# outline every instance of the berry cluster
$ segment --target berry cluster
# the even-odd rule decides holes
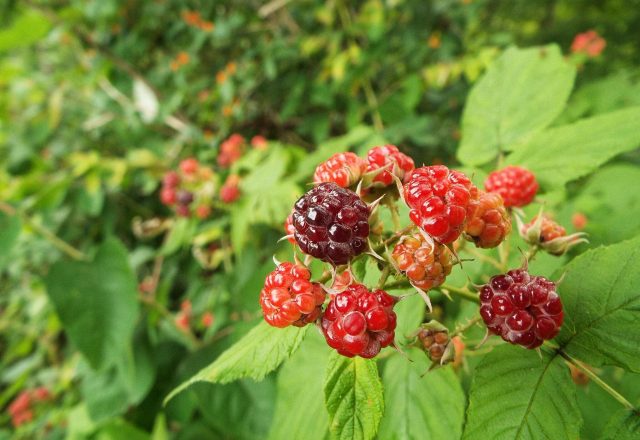
[[[531,222],[527,224],[523,224],[518,220],[520,223],[519,232],[526,242],[530,244],[541,248],[550,254],[558,256],[563,254],[576,245],[585,242],[584,233],[580,232],[568,235],[565,228],[544,214],[534,217]]]
[[[291,325],[301,327],[316,320],[321,315],[321,307],[325,299],[325,293],[321,285],[310,281],[311,275],[308,269],[301,265],[285,262],[278,265],[276,269],[267,276],[262,290],[260,294],[260,302],[266,321],[273,326],[282,328]]]
[[[428,328],[422,327],[418,334],[418,340],[420,341],[421,347],[427,354],[430,360],[435,363],[443,363],[450,359],[445,359],[445,353],[449,345],[450,341],[448,330],[445,328]]]
[[[194,215],[202,219],[207,218],[211,213],[211,202],[215,193],[214,174],[210,168],[201,164],[194,158],[188,158],[181,162],[177,171],[168,171],[163,178],[160,194],[161,203],[174,208],[175,212],[178,216],[187,217]]]
[[[504,201],[505,207],[520,207],[525,206],[532,202],[537,192],[539,186],[534,174],[526,169],[515,166],[507,166],[504,169],[490,173],[485,182],[485,187],[486,191],[500,194]]]
[[[18,427],[33,420],[34,416],[34,409],[33,405],[39,403],[49,401],[52,397],[50,391],[45,387],[39,387],[34,389],[22,391],[11,403],[8,407],[8,412],[11,417],[12,423],[14,427]]]
[[[480,192],[479,196],[474,202],[473,214],[466,224],[465,229],[466,238],[474,242],[477,247],[482,248],[493,248],[499,245],[511,231],[511,219],[504,206],[502,198],[498,193],[492,193]]]
[[[397,147],[393,145],[385,145],[372,148],[367,155],[367,172],[374,172],[377,170],[381,170],[373,179],[373,186],[390,186],[394,181],[393,176],[398,177],[402,181],[415,167],[413,159],[399,151]]]
[[[556,284],[541,276],[531,276],[525,268],[510,271],[506,274],[492,277],[489,283],[482,287],[480,291],[481,308],[480,313],[490,332],[500,336],[507,342],[520,345],[530,349],[538,347],[546,340],[551,339],[556,336],[563,322],[563,309],[561,301],[556,292]]]
[[[328,344],[341,354],[348,357],[359,356],[365,358],[371,358],[377,355],[381,349],[390,345],[394,342],[396,323],[396,315],[393,309],[397,299],[382,290],[369,291],[363,284],[351,284],[346,290],[338,294],[330,301],[322,318],[322,329]]]
[[[346,188],[355,184],[360,180],[367,167],[367,163],[353,152],[336,153],[316,168],[314,175],[314,183],[317,184],[327,182],[332,182],[341,187]]]
[[[303,252],[335,266],[348,263],[351,259],[365,251],[368,246],[369,225],[368,221],[370,213],[369,207],[352,191],[341,187],[334,183],[321,183],[301,197],[295,204],[295,209],[292,215],[295,240]]]
[[[241,194],[239,185],[240,183],[240,177],[235,174],[230,174],[227,178],[223,184],[220,189],[220,198],[223,202],[228,204],[232,203],[238,199]]]
[[[426,291],[441,285],[450,273],[454,262],[454,258],[452,252],[445,246],[432,240],[426,240],[420,233],[413,236],[404,236],[395,247],[391,256],[399,270],[403,272],[413,285]]]
[[[217,161],[220,167],[225,168],[229,168],[234,163],[242,157],[246,146],[246,140],[242,135],[235,133],[221,143]]]
[[[478,195],[478,191],[467,176],[458,171],[452,170],[442,165],[420,167],[411,173],[404,187],[404,198],[410,209],[410,218],[413,222],[436,240],[444,244],[450,243],[457,239],[464,229],[466,221],[472,216],[474,206],[472,202]]]

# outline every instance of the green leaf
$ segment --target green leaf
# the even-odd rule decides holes
[[[137,288],[136,279],[129,265],[127,252],[124,246],[116,239],[107,239],[98,249],[95,259],[91,262],[63,261],[56,263],[51,269],[45,280],[47,291],[68,336],[89,362],[92,367],[97,369],[122,356],[130,347],[133,332],[138,315]]]
[[[640,146],[640,130],[637,125],[640,120],[640,107],[631,107],[626,109],[581,120],[575,123],[549,129],[537,135],[507,158],[508,163],[524,166],[534,172],[541,185],[547,188],[556,188],[592,172],[605,162],[619,154],[632,150]]]
[[[394,310],[397,316],[396,342],[405,343],[410,340],[415,339],[417,329],[424,319],[426,304],[420,295],[415,294],[406,297],[396,304]],[[405,293],[412,293],[412,288],[406,290]],[[393,293],[398,295],[398,292]]]
[[[165,399],[165,404],[176,395],[194,383],[202,381],[224,384],[238,379],[247,377],[256,380],[261,380],[295,352],[309,327],[288,327],[284,329],[275,328],[262,321],[239,341],[220,355],[215,361],[172,391]]]
[[[601,437],[601,440],[637,440],[640,436],[640,413],[625,409],[620,411],[610,419]]]
[[[586,252],[575,259],[556,274],[556,278],[564,273],[565,277],[559,288],[565,311],[565,320],[557,340],[561,347],[569,354],[593,366],[614,365],[636,372],[640,372],[640,358],[638,348],[640,344],[640,289],[640,237],[607,247],[602,247]]]
[[[10,216],[1,211],[0,212],[0,231],[3,231],[0,235],[0,270],[2,270],[9,260],[9,257],[12,250],[17,241],[21,228],[21,224],[19,218],[16,216]]]
[[[575,68],[565,60],[559,48],[554,45],[525,49],[509,48],[493,63],[482,78],[471,90],[464,111],[462,121],[462,140],[457,156],[464,165],[480,165],[495,159],[501,150],[510,150],[517,144],[525,141],[532,135],[548,126],[560,113],[565,105],[573,85],[575,74]]]
[[[12,23],[10,27],[0,31],[0,52],[22,47],[25,47],[37,42],[47,34],[51,26],[50,22],[41,14],[31,9],[21,15]]]
[[[496,438],[521,439],[578,439],[581,418],[577,405],[575,387],[571,380],[568,369],[561,358],[542,349],[540,356],[537,352],[513,346],[503,345],[497,347],[483,359],[477,368],[470,392],[470,401],[467,413],[467,422],[463,436],[465,440]]]
[[[318,332],[313,331],[308,333],[301,347],[283,366],[278,375],[278,398],[276,402],[275,415],[268,438],[272,440],[289,439],[322,440],[328,436],[328,414],[320,397],[323,393],[324,377],[330,350],[323,338]]]
[[[414,363],[399,355],[393,355],[387,362],[384,369],[383,380],[387,411],[381,422],[379,437],[388,440],[423,439],[427,438],[438,439],[457,439],[461,438],[464,419],[465,396],[459,381],[452,369],[448,367],[435,369],[427,373],[430,363],[426,355],[415,348],[407,351]]]
[[[343,357],[336,352],[330,357],[324,390],[326,407],[329,414],[330,430],[335,438],[340,439],[368,440],[374,438],[384,411],[383,391],[375,360],[359,358],[351,358]]]

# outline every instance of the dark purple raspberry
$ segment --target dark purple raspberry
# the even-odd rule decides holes
[[[295,230],[294,237],[303,252],[335,266],[345,264],[368,248],[369,222],[370,209],[353,191],[339,187],[334,183],[321,183],[301,197],[295,204],[292,216]]]
[[[546,340],[554,338],[558,333],[563,322],[563,310],[560,298],[556,292],[556,284],[543,277],[530,275],[526,269],[510,270],[507,274],[492,277],[489,283],[480,289],[479,297],[481,302],[480,313],[490,332],[500,336],[507,342],[520,345],[530,349],[538,347]]]

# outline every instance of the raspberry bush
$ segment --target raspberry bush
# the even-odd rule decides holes
[[[509,2],[466,1],[386,2],[272,1],[246,5],[226,0],[191,3],[172,0],[145,2],[59,0],[4,3],[0,46],[0,439],[426,439],[612,439],[639,438],[640,206],[638,156],[640,142],[637,62],[639,49],[630,39],[640,14],[625,2],[518,2],[517,15]],[[559,43],[525,48],[507,47],[511,40],[527,46],[556,38]]]

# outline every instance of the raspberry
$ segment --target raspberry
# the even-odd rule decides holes
[[[161,189],[160,196],[161,202],[165,205],[169,206],[175,204],[176,202],[176,191],[172,188],[164,187]]]
[[[533,173],[523,168],[515,166],[507,166],[504,169],[490,173],[485,182],[485,189],[489,192],[494,192],[500,194],[504,201],[505,207],[521,207],[527,205],[532,202],[537,192],[539,186]]]
[[[196,209],[195,211],[196,215],[199,219],[206,219],[211,214],[211,210],[210,206],[206,205],[199,205]]]
[[[541,243],[548,242],[557,238],[561,237],[566,236],[566,229],[562,226],[547,216],[543,214],[540,227],[539,239],[538,242]],[[523,227],[523,233],[526,234],[533,228],[538,218],[536,215],[531,222]]]
[[[303,252],[335,266],[348,263],[351,259],[368,249],[369,221],[370,209],[354,192],[340,187],[334,183],[321,183],[301,197],[294,205],[293,220],[296,241]]]
[[[321,285],[310,281],[311,274],[308,269],[301,265],[285,262],[278,265],[276,269],[266,277],[263,289],[260,294],[260,302],[266,322],[273,326],[282,328],[291,325],[301,327],[316,320],[321,315],[321,307],[325,299],[325,293]]]
[[[507,342],[520,345],[526,348],[532,349],[541,345],[544,340],[549,340],[556,336],[563,322],[563,308],[554,283],[541,276],[531,276],[526,269],[515,269],[505,274],[492,277],[489,283],[480,289],[480,298],[481,302],[480,313],[490,332],[500,336]]]
[[[473,215],[468,221],[465,227],[466,238],[474,242],[477,247],[482,248],[493,248],[499,245],[511,231],[511,222],[510,217],[506,210],[501,196],[497,193],[485,192],[481,191],[479,197],[471,203],[475,204]]]
[[[448,331],[446,329],[442,330],[422,328],[418,334],[418,338],[424,350],[432,362],[436,363],[440,363],[443,359],[446,350],[450,342]],[[445,359],[446,361],[451,359]]]
[[[363,284],[351,284],[346,290],[336,295],[329,303],[322,319],[322,329],[329,346],[337,350],[340,354],[348,357],[359,356],[366,358],[371,358],[377,355],[382,348],[393,344],[395,336],[396,320],[396,315],[393,308],[398,299],[381,290],[369,291]]]
[[[193,193],[187,190],[178,190],[176,193],[176,202],[180,205],[182,205],[187,206],[193,202],[194,198],[194,197]]]
[[[462,233],[465,223],[472,213],[473,206],[470,202],[477,197],[478,190],[471,182],[467,176],[457,170],[449,170],[445,165],[437,165],[418,168],[411,173],[404,187],[404,198],[410,209],[410,217],[412,221],[439,242],[445,244],[452,242]]]
[[[187,158],[181,162],[179,166],[183,173],[188,174],[194,174],[198,169],[199,165],[198,161],[194,158]]]
[[[217,160],[219,165],[224,168],[228,168],[242,156],[243,152],[243,146],[245,141],[244,137],[238,134],[233,134],[221,144],[219,154]]]
[[[225,203],[231,203],[239,198],[240,194],[239,184],[240,180],[239,176],[235,175],[230,175],[220,189],[220,199]]]
[[[367,172],[371,172],[392,164],[392,167],[386,169],[374,177],[373,183],[382,186],[390,186],[393,182],[393,175],[397,176],[401,181],[415,168],[414,161],[408,156],[400,152],[397,146],[391,145],[385,145],[372,148],[367,155]]]
[[[267,142],[266,138],[260,135],[257,135],[253,136],[250,142],[252,147],[259,150],[266,150],[267,146]]]
[[[426,291],[439,286],[444,282],[446,276],[450,274],[454,260],[452,252],[444,245],[434,242],[430,242],[419,234],[402,237],[400,241],[395,247],[392,253],[392,257],[398,269],[404,273],[411,282],[415,286]]]
[[[529,224],[522,224],[521,220],[518,218],[520,234],[526,242],[532,245],[540,247],[550,254],[558,256],[564,254],[573,247],[579,244],[587,241],[583,232],[577,232],[567,236],[565,228],[560,225],[544,214],[541,216],[536,216]]]
[[[177,187],[180,183],[180,178],[178,174],[174,171],[169,171],[164,175],[163,180],[163,187],[168,188],[173,188]]]
[[[572,215],[572,219],[571,220],[573,225],[576,230],[584,230],[588,223],[588,219],[586,215],[585,214],[580,212],[577,212]]]
[[[343,188],[349,187],[359,181],[367,166],[365,161],[352,152],[346,152],[344,153],[336,153],[324,162],[317,166],[314,175],[314,183],[332,182]]]

